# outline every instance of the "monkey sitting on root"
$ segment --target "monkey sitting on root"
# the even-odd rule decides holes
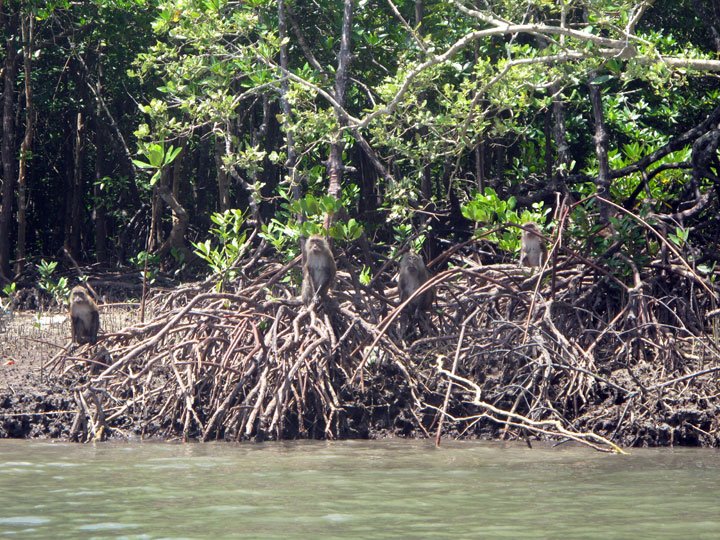
[[[72,289],[70,296],[70,315],[71,323],[72,341],[81,345],[88,343],[94,345],[97,341],[97,336],[99,328],[99,312],[96,303],[93,301],[88,292],[83,286],[77,286]]]
[[[523,231],[521,239],[520,264],[529,267],[542,267],[547,260],[548,255],[544,237],[541,230],[538,225],[532,222],[529,222],[522,225]]]
[[[307,239],[304,249],[303,279],[302,286],[302,302],[308,306],[316,299],[325,300],[329,289],[334,285],[336,274],[336,264],[330,247],[326,239],[319,235],[312,235]]]
[[[398,289],[400,301],[403,302],[412,296],[429,278],[429,274],[425,264],[421,256],[413,252],[407,252],[401,260],[398,276]],[[434,298],[434,289],[430,288],[410,301],[406,307],[406,312],[413,318],[431,309]]]

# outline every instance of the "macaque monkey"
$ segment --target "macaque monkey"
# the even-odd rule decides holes
[[[72,335],[72,341],[81,345],[87,343],[95,344],[97,340],[97,335],[99,327],[99,312],[96,303],[93,301],[85,288],[81,286],[77,286],[72,289],[70,297],[70,311]]]
[[[302,300],[305,305],[310,305],[315,298],[318,297],[324,300],[328,289],[332,287],[334,283],[336,274],[336,266],[332,252],[326,239],[319,235],[312,235],[306,241],[304,250],[305,256],[305,261],[303,267]]]
[[[398,278],[398,289],[401,302],[405,301],[429,279],[429,273],[420,255],[412,252],[407,252],[401,260]],[[414,315],[421,311],[426,311],[431,308],[434,297],[434,293],[433,289],[429,289],[418,296],[417,296],[407,305],[408,312]]]
[[[521,241],[520,264],[531,267],[541,267],[547,259],[547,249],[545,244],[545,240],[540,229],[536,223],[528,222],[523,225],[523,231]]]

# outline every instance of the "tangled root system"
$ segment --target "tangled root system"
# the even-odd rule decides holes
[[[481,266],[469,250],[444,254],[453,263],[425,284],[436,289],[435,305],[429,314],[409,318],[398,305],[391,275],[381,275],[367,288],[340,268],[339,282],[328,303],[306,307],[297,299],[299,288],[283,281],[291,267],[267,260],[254,275],[245,265],[233,291],[216,292],[213,281],[155,294],[148,305],[153,318],[104,337],[99,347],[86,346],[54,360],[52,365],[73,388],[79,410],[72,435],[79,440],[102,438],[109,434],[231,440],[405,436],[487,438],[572,440],[605,451],[619,451],[622,446],[682,444],[718,446],[718,354],[714,305],[718,288],[680,262],[666,264],[650,278],[635,271],[631,287],[578,256],[554,256],[543,269],[531,271],[514,265]]]

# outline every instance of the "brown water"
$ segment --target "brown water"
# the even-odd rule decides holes
[[[438,450],[428,441],[303,442],[252,444],[175,444],[141,443],[84,445],[0,439],[0,538],[276,538],[281,539],[344,538],[475,538],[720,539],[720,452],[713,450],[634,450],[630,456],[605,455],[585,448],[534,448],[474,442],[448,442]]]

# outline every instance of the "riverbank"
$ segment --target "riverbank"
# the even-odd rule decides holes
[[[70,327],[67,315],[59,310],[45,311],[19,311],[4,319],[0,328],[0,438],[45,438],[67,440],[78,409],[70,382],[61,376],[63,366],[53,364],[51,360],[78,347],[70,345]],[[125,326],[133,318],[132,310],[126,303],[119,307],[108,305],[103,307],[103,326],[109,333]]]
[[[64,316],[58,313],[39,314],[31,312],[21,312],[5,318],[0,335],[0,438],[67,438],[75,408],[71,393],[67,387],[48,373],[44,364],[60,350],[69,335]]]
[[[68,347],[69,324],[59,319],[35,336],[19,335],[35,325],[20,322],[17,336],[3,335],[3,361],[0,386],[0,437],[49,437],[82,441],[142,437],[179,440],[225,440],[342,439],[400,437],[487,439],[574,441],[605,451],[644,446],[720,447],[720,369],[711,327],[702,328],[704,302],[695,298],[696,311],[682,313],[648,295],[629,296],[611,280],[596,280],[584,266],[565,263],[555,275],[532,273],[513,265],[480,266],[467,259],[433,277],[437,295],[432,311],[418,320],[409,320],[399,312],[391,275],[376,289],[361,287],[341,270],[331,301],[309,310],[298,301],[296,285],[283,280],[288,268],[271,260],[239,278],[231,291],[217,292],[213,282],[187,284],[152,295],[145,323],[131,309],[113,325],[109,313],[102,314],[104,332],[97,346]],[[682,294],[697,294],[698,289],[676,281],[677,304]],[[604,310],[589,314],[589,305]]]

